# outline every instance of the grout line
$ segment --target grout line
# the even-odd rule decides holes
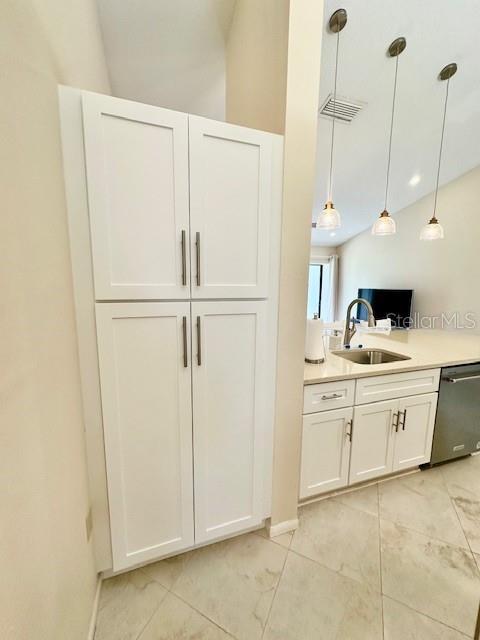
[[[382,629],[382,636],[383,640],[385,639],[385,624],[384,617],[383,594],[383,579],[382,556],[382,539],[381,532],[380,509],[380,493],[379,488],[377,483],[377,497],[378,519],[378,529],[379,551],[379,561],[380,581],[381,603]]]
[[[234,640],[237,640],[235,636],[225,628],[223,627],[216,621],[190,603],[190,602],[183,597],[173,591],[169,591],[169,595],[170,594],[181,601],[185,604],[190,608],[213,624],[218,628],[225,633]]]
[[[165,589],[165,593],[161,599],[160,603],[158,605],[155,609],[151,616],[149,617],[147,621],[143,626],[138,634],[137,636],[136,634],[135,640],[140,640],[142,635],[149,624],[160,608],[165,600],[169,593],[168,589],[163,588]],[[149,577],[152,582],[156,582],[153,578]]]
[[[270,606],[266,617],[261,636],[261,640],[263,639],[268,623],[273,606],[277,593],[280,583],[283,577],[286,564],[287,560],[290,550],[286,549],[285,557],[278,581],[275,587],[274,592]]]
[[[454,631],[464,637],[470,640],[471,636],[468,635],[456,628],[449,625],[444,622],[432,617],[431,615],[427,614],[422,611],[418,610],[402,601],[395,598],[390,595],[384,594],[384,597],[397,603],[403,606],[411,611],[420,615],[432,621],[442,625],[446,628]]]

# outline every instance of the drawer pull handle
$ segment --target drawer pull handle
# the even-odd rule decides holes
[[[321,396],[321,400],[329,400],[338,399],[343,397],[343,394],[333,393],[329,395],[323,395]]]
[[[353,430],[353,420],[349,420],[346,424],[347,428],[347,430],[346,434],[349,439],[350,442],[352,442]]]

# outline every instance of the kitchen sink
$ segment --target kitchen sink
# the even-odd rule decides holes
[[[370,365],[388,363],[398,361],[409,360],[411,357],[400,354],[380,349],[346,349],[330,352],[333,354],[358,364],[363,364]]]

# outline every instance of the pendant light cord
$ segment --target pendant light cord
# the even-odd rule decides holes
[[[330,163],[330,167],[328,189],[328,201],[332,201],[332,185],[333,163],[334,143],[336,112],[337,79],[338,73],[339,40],[340,38],[340,30],[338,30],[337,33],[336,51],[335,62],[334,89],[333,98],[334,102],[331,136]]]
[[[446,90],[444,107],[443,114],[443,118],[442,129],[438,161],[438,167],[437,171],[435,192],[434,201],[433,214],[433,218],[436,219],[436,212],[439,182],[441,166],[442,153],[443,149],[444,135],[446,119],[447,107],[449,91],[449,86],[450,78],[447,79]]]
[[[393,97],[392,102],[392,108],[390,128],[389,143],[388,156],[387,163],[386,182],[384,204],[384,210],[387,210],[387,204],[389,185],[389,180],[391,160],[391,155],[393,132],[395,109],[396,97],[397,85],[398,69],[399,53],[396,56],[395,72]]]

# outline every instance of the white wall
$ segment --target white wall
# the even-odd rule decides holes
[[[0,576],[0,637],[5,640],[86,640],[97,578],[90,544],[86,539],[85,520],[89,507],[86,473],[84,433],[80,393],[57,99],[58,82],[109,93],[109,88],[94,0],[1,0],[0,5],[0,171],[1,180],[0,251],[1,258],[0,277],[1,301],[0,324],[0,499],[1,511]]]
[[[480,227],[480,166],[445,186],[439,191],[437,215],[445,230],[445,238],[439,241],[429,242],[419,241],[419,232],[431,216],[433,203],[433,193],[396,214],[397,234],[389,237],[373,237],[369,229],[339,247],[339,298],[336,317],[343,317],[349,301],[356,296],[358,287],[389,288],[414,288],[413,310],[425,316],[473,312],[480,323],[480,287],[479,283]]]

